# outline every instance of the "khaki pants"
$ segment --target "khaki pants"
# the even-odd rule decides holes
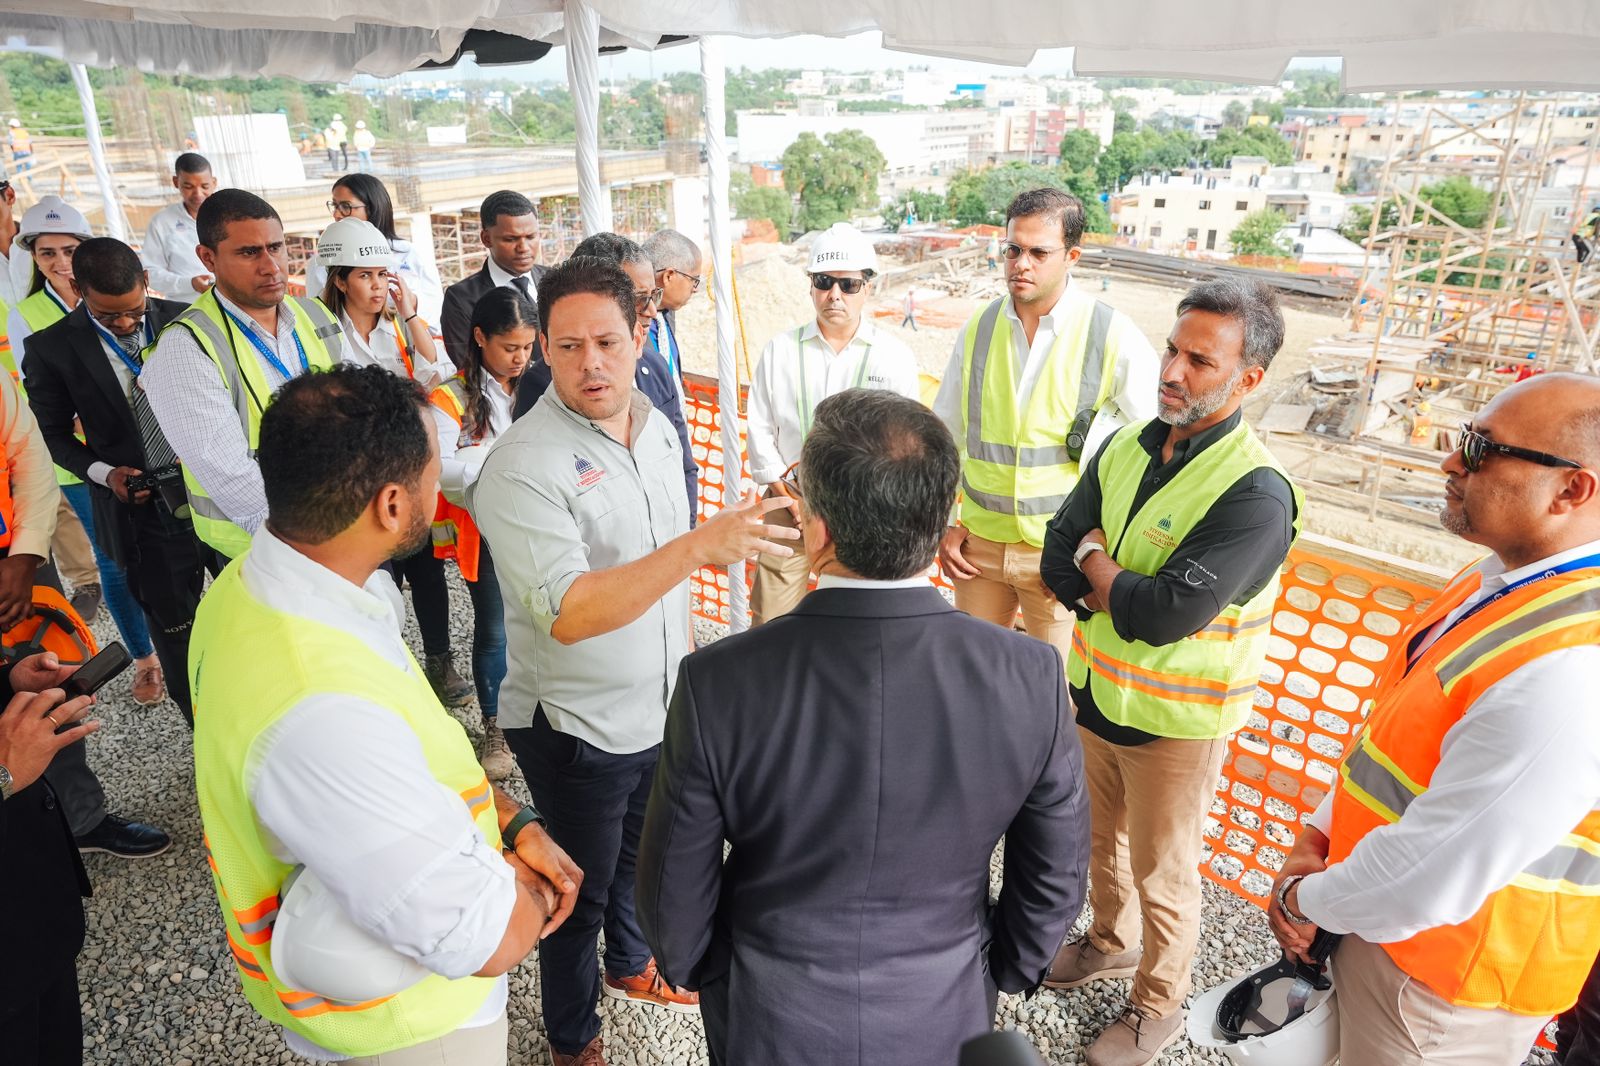
[[[1380,946],[1347,934],[1333,956],[1332,965],[1340,1027],[1340,1066],[1516,1066],[1524,1062],[1548,1019],[1519,1015],[1506,1011],[1455,1006],[1401,970]]]
[[[58,493],[58,508],[56,528],[51,541],[51,550],[59,573],[68,586],[74,591],[87,585],[99,585],[102,581],[87,534],[82,523],[62,493]]]
[[[1136,949],[1142,934],[1143,952],[1130,997],[1133,1004],[1165,1017],[1178,1010],[1190,989],[1190,969],[1196,951],[1202,906],[1200,862],[1203,828],[1227,743],[1226,738],[1211,740],[1160,739],[1138,746],[1115,746],[1080,728],[1091,820],[1090,901],[1094,917],[1087,936],[1095,948],[1112,955]]]
[[[954,581],[956,607],[975,617],[1012,629],[1019,607],[1022,613],[1024,628],[1029,635],[1056,646],[1065,664],[1070,653],[1073,612],[1058,601],[1040,577],[1041,550],[1024,542],[1004,544],[969,535],[962,548],[964,557],[982,572],[977,577]]]
[[[435,1040],[378,1055],[347,1059],[347,1066],[507,1066],[508,1023],[506,1014],[503,1010],[498,1019],[489,1025],[457,1030]]]
[[[752,627],[786,614],[797,606],[809,590],[809,560],[800,541],[779,541],[795,549],[796,555],[783,558],[767,554],[758,557],[750,602]],[[768,513],[766,520],[769,525],[796,528],[796,523],[791,510],[777,509]]]

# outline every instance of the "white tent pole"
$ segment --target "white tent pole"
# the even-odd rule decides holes
[[[722,446],[724,502],[731,503],[744,494],[742,467],[742,428],[739,413],[738,371],[734,342],[731,231],[729,216],[729,169],[724,137],[725,123],[725,67],[720,39],[703,35],[699,41],[704,94],[704,112],[708,178],[708,215],[718,360],[718,400]],[[745,564],[728,567],[731,630],[737,632],[748,629],[749,619]]]
[[[127,230],[106,156],[92,89],[84,65],[75,63],[70,65],[71,73],[80,101],[92,163],[104,207],[105,224],[108,235],[118,240],[127,242]]]
[[[580,206],[585,236],[612,230],[612,215],[609,190],[601,184],[599,169],[599,72],[599,20],[597,12],[584,0],[564,0],[566,57],[570,90],[575,104],[576,159]]]

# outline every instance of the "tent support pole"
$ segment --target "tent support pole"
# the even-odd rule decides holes
[[[599,14],[584,0],[565,0],[565,26],[567,71],[575,108],[576,159],[580,206],[585,236],[612,230],[612,214],[609,191],[601,182],[599,162],[599,73]]]
[[[106,155],[96,106],[85,66],[74,62],[70,67],[72,78],[79,97],[92,164],[102,200],[104,221],[107,235],[125,243],[129,236]]]

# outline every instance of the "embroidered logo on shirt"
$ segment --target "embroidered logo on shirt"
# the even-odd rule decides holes
[[[1176,539],[1171,535],[1172,521],[1171,515],[1167,515],[1161,519],[1153,526],[1146,528],[1142,535],[1149,541],[1162,550],[1169,550],[1176,545]]]
[[[604,477],[606,472],[586,458],[574,454],[574,462],[578,487],[587,487],[598,482]]]

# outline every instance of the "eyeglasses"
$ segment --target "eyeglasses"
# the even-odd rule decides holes
[[[669,272],[675,273],[690,280],[692,284],[692,292],[698,292],[702,285],[702,277],[694,275],[672,268],[664,268],[656,272],[659,278],[661,274]]]
[[[843,278],[823,273],[812,275],[811,281],[814,289],[825,292],[829,291],[836,284],[844,295],[853,295],[860,292],[867,282],[866,278]]]
[[[1459,447],[1464,465],[1469,472],[1477,472],[1488,454],[1497,454],[1532,462],[1543,466],[1582,469],[1581,464],[1565,458],[1494,441],[1473,429],[1470,423],[1462,423],[1462,437]]]
[[[85,304],[85,310],[91,319],[108,328],[121,321],[127,321],[137,324],[143,321],[149,311],[149,303],[147,299],[137,310],[106,313],[97,313],[91,310]]]
[[[1065,249],[1063,247],[1045,248],[1035,247],[1026,249],[1021,246],[1011,242],[1007,242],[1002,245],[1002,253],[1007,260],[1015,261],[1025,254],[1034,263],[1043,263],[1052,255]]]
[[[804,498],[801,486],[800,464],[796,462],[787,468],[776,484],[778,490],[791,499],[801,502]]]
[[[365,211],[365,204],[360,202],[328,200],[325,205],[335,217],[346,217],[354,214],[359,211]]]
[[[635,290],[634,299],[636,310],[642,311],[652,304],[659,304],[664,292],[662,288],[658,287],[650,290]]]

